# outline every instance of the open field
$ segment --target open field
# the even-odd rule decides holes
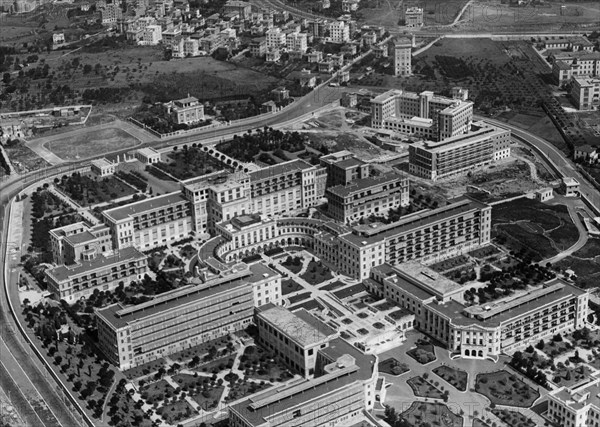
[[[495,231],[506,238],[506,246],[515,251],[525,249],[533,254],[536,261],[552,256],[573,245],[577,241],[579,233],[570,216],[566,207],[562,205],[549,205],[529,199],[522,198],[513,201],[494,206],[492,213],[492,226]]]
[[[574,271],[577,276],[576,282],[579,287],[586,288],[595,287],[600,279],[600,238],[591,238],[579,251],[557,263],[556,266],[562,269],[570,269]]]
[[[100,154],[135,146],[139,144],[139,140],[123,130],[116,128],[109,128],[98,131],[86,132],[79,135],[50,142],[46,144],[46,148],[64,160],[75,160],[81,158],[86,158]]]

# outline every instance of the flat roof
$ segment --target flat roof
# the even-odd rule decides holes
[[[327,192],[341,197],[345,197],[364,190],[391,182],[403,179],[409,179],[402,175],[391,172],[387,172],[381,175],[373,177],[363,178],[353,180],[349,185],[338,185],[327,189]]]
[[[432,293],[436,293],[442,296],[449,296],[461,291],[463,286],[449,279],[432,269],[417,261],[410,261],[397,265],[396,269],[402,273],[405,274],[414,279]]]
[[[102,159],[96,159],[91,161],[91,163],[92,165],[100,168],[113,165],[113,163],[109,161],[105,158],[100,158]]]
[[[180,191],[175,192],[153,197],[147,199],[111,209],[103,211],[104,215],[116,221],[119,221],[135,215],[150,211],[168,207],[169,205],[182,202],[187,202],[187,199],[184,198]]]
[[[571,387],[563,387],[552,392],[549,394],[561,401],[566,406],[574,410],[579,410],[588,405],[591,405],[595,407],[597,411],[600,409],[600,377],[597,373],[591,376],[592,379],[586,378],[585,382],[577,384]]]
[[[343,169],[346,169],[366,164],[367,163],[363,161],[354,157],[351,157],[346,159],[338,161],[339,162],[333,163],[338,167],[339,167]]]
[[[157,155],[160,155],[160,153],[153,148],[151,147],[146,147],[136,150],[136,152],[137,152],[144,156],[149,157]]]
[[[314,345],[326,341],[328,337],[335,335],[335,331],[309,313],[303,308],[294,312],[292,312],[282,306],[278,306],[271,304],[259,308],[259,316],[275,326],[291,339],[303,347]]]
[[[432,210],[428,209],[409,215],[394,223],[374,229],[367,227],[354,227],[354,232],[346,234],[339,237],[354,245],[363,245],[363,241],[368,245],[385,239],[391,237],[439,222],[451,217],[466,213],[477,209],[481,209],[488,206],[467,196],[461,196],[451,200],[451,204]]]
[[[436,296],[428,290],[418,286],[409,280],[405,277],[399,276],[396,273],[395,275],[387,277],[384,280],[405,291],[409,294],[421,301],[425,301]]]
[[[308,402],[324,398],[329,394],[345,388],[358,381],[364,381],[372,377],[376,356],[364,354],[341,338],[337,338],[330,341],[329,347],[318,350],[329,358],[335,360],[339,357],[348,354],[354,358],[354,364],[315,378],[288,385],[272,388],[260,394],[250,397],[230,407],[242,416],[253,425],[260,425],[267,422],[270,417]]]
[[[101,268],[105,268],[125,262],[133,261],[148,258],[134,247],[127,247],[115,252],[110,256],[98,255],[95,259],[80,261],[75,264],[67,266],[63,265],[47,270],[47,274],[53,277],[58,283],[68,279],[73,276],[81,275],[87,272],[91,272]]]
[[[90,232],[88,231],[83,231],[83,232],[67,236],[65,239],[67,241],[72,245],[82,244],[83,243],[97,239],[95,238],[97,237]]]
[[[226,275],[195,286],[189,286],[182,289],[177,289],[163,294],[158,297],[144,303],[126,307],[120,304],[115,304],[97,311],[98,314],[103,316],[105,320],[115,327],[120,328],[141,320],[198,301],[248,284],[248,277],[253,274],[249,269],[244,271]]]
[[[257,171],[250,172],[250,176],[252,181],[258,181],[297,171],[299,171],[311,168],[312,166],[303,160],[297,159],[264,168]]]
[[[419,141],[414,143],[413,146],[427,150],[431,152],[440,152],[453,149],[486,139],[489,139],[493,134],[502,133],[510,133],[510,130],[501,129],[490,125],[488,126],[483,126],[475,130],[472,130],[465,134],[462,134],[447,138],[441,141]]]

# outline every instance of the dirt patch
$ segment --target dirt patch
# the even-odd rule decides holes
[[[55,141],[45,144],[46,148],[64,160],[73,160],[81,158],[86,158],[104,153],[135,146],[139,144],[139,140],[123,130],[116,128],[107,128],[109,129],[96,130],[88,132],[84,132],[78,135]]]

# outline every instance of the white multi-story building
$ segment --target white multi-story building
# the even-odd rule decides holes
[[[546,413],[547,417],[558,425],[566,427],[595,427],[600,426],[600,374],[596,373],[580,382],[568,387],[562,387],[552,391],[548,395],[548,409]]]
[[[266,38],[267,48],[278,48],[286,46],[286,34],[278,27],[267,30],[265,34]]]
[[[600,108],[600,77],[573,77],[572,81],[572,85],[570,93],[572,101],[578,110],[594,110]]]
[[[471,128],[473,117],[473,102],[439,96],[429,91],[418,93],[399,90],[389,90],[371,100],[371,127],[393,130],[400,133],[411,135],[435,141],[442,141],[448,138],[467,133]]]
[[[390,41],[388,48],[389,55],[393,56],[394,66],[394,76],[399,76],[404,77],[412,75],[412,48],[413,44],[411,40],[407,38],[395,38]]]
[[[404,14],[405,26],[412,27],[419,27],[423,26],[423,9],[418,7],[406,7]]]
[[[307,49],[307,33],[293,32],[286,35],[286,46],[289,51],[295,51],[305,53]]]
[[[329,24],[330,37],[330,41],[334,43],[347,43],[350,39],[350,30],[349,26],[344,20],[333,21],[333,22]]]
[[[152,46],[156,45],[160,43],[162,39],[162,29],[160,25],[149,25],[143,30],[143,34],[142,43],[144,45],[148,45]]]

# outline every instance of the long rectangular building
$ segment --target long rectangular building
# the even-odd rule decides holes
[[[440,279],[438,274],[422,264],[408,263],[392,267],[388,264],[374,268],[367,284],[368,288],[380,295],[415,313],[415,326],[444,344],[453,354],[469,358],[495,357],[536,343],[541,339],[546,339],[567,329],[578,329],[584,326],[588,311],[588,293],[559,279],[548,281],[543,286],[516,297],[505,298],[485,305],[465,306],[464,301],[464,289],[458,284],[446,279]]]
[[[477,122],[471,128],[469,133],[448,138],[438,142],[426,141],[415,142],[409,146],[409,171],[413,174],[433,181],[454,175],[464,173],[509,157],[510,155],[511,131],[494,127],[482,122]]]
[[[266,289],[271,287],[269,283],[274,281],[280,284],[281,276],[261,265],[262,270],[253,270],[249,268],[231,272],[202,284],[172,291],[144,303],[128,307],[116,304],[96,311],[99,345],[106,357],[120,369],[127,369],[228,334],[242,329],[250,324],[254,312],[256,287],[264,285]],[[273,274],[265,273],[264,268]],[[279,288],[278,292],[280,300],[281,292]]]
[[[111,290],[122,284],[127,286],[130,282],[141,280],[147,271],[147,257],[136,249],[132,247],[128,247],[108,255],[101,254],[89,260],[82,260],[70,265],[63,265],[45,270],[45,276],[48,287],[58,298],[72,303],[83,297],[88,297],[94,290],[105,291]]]

